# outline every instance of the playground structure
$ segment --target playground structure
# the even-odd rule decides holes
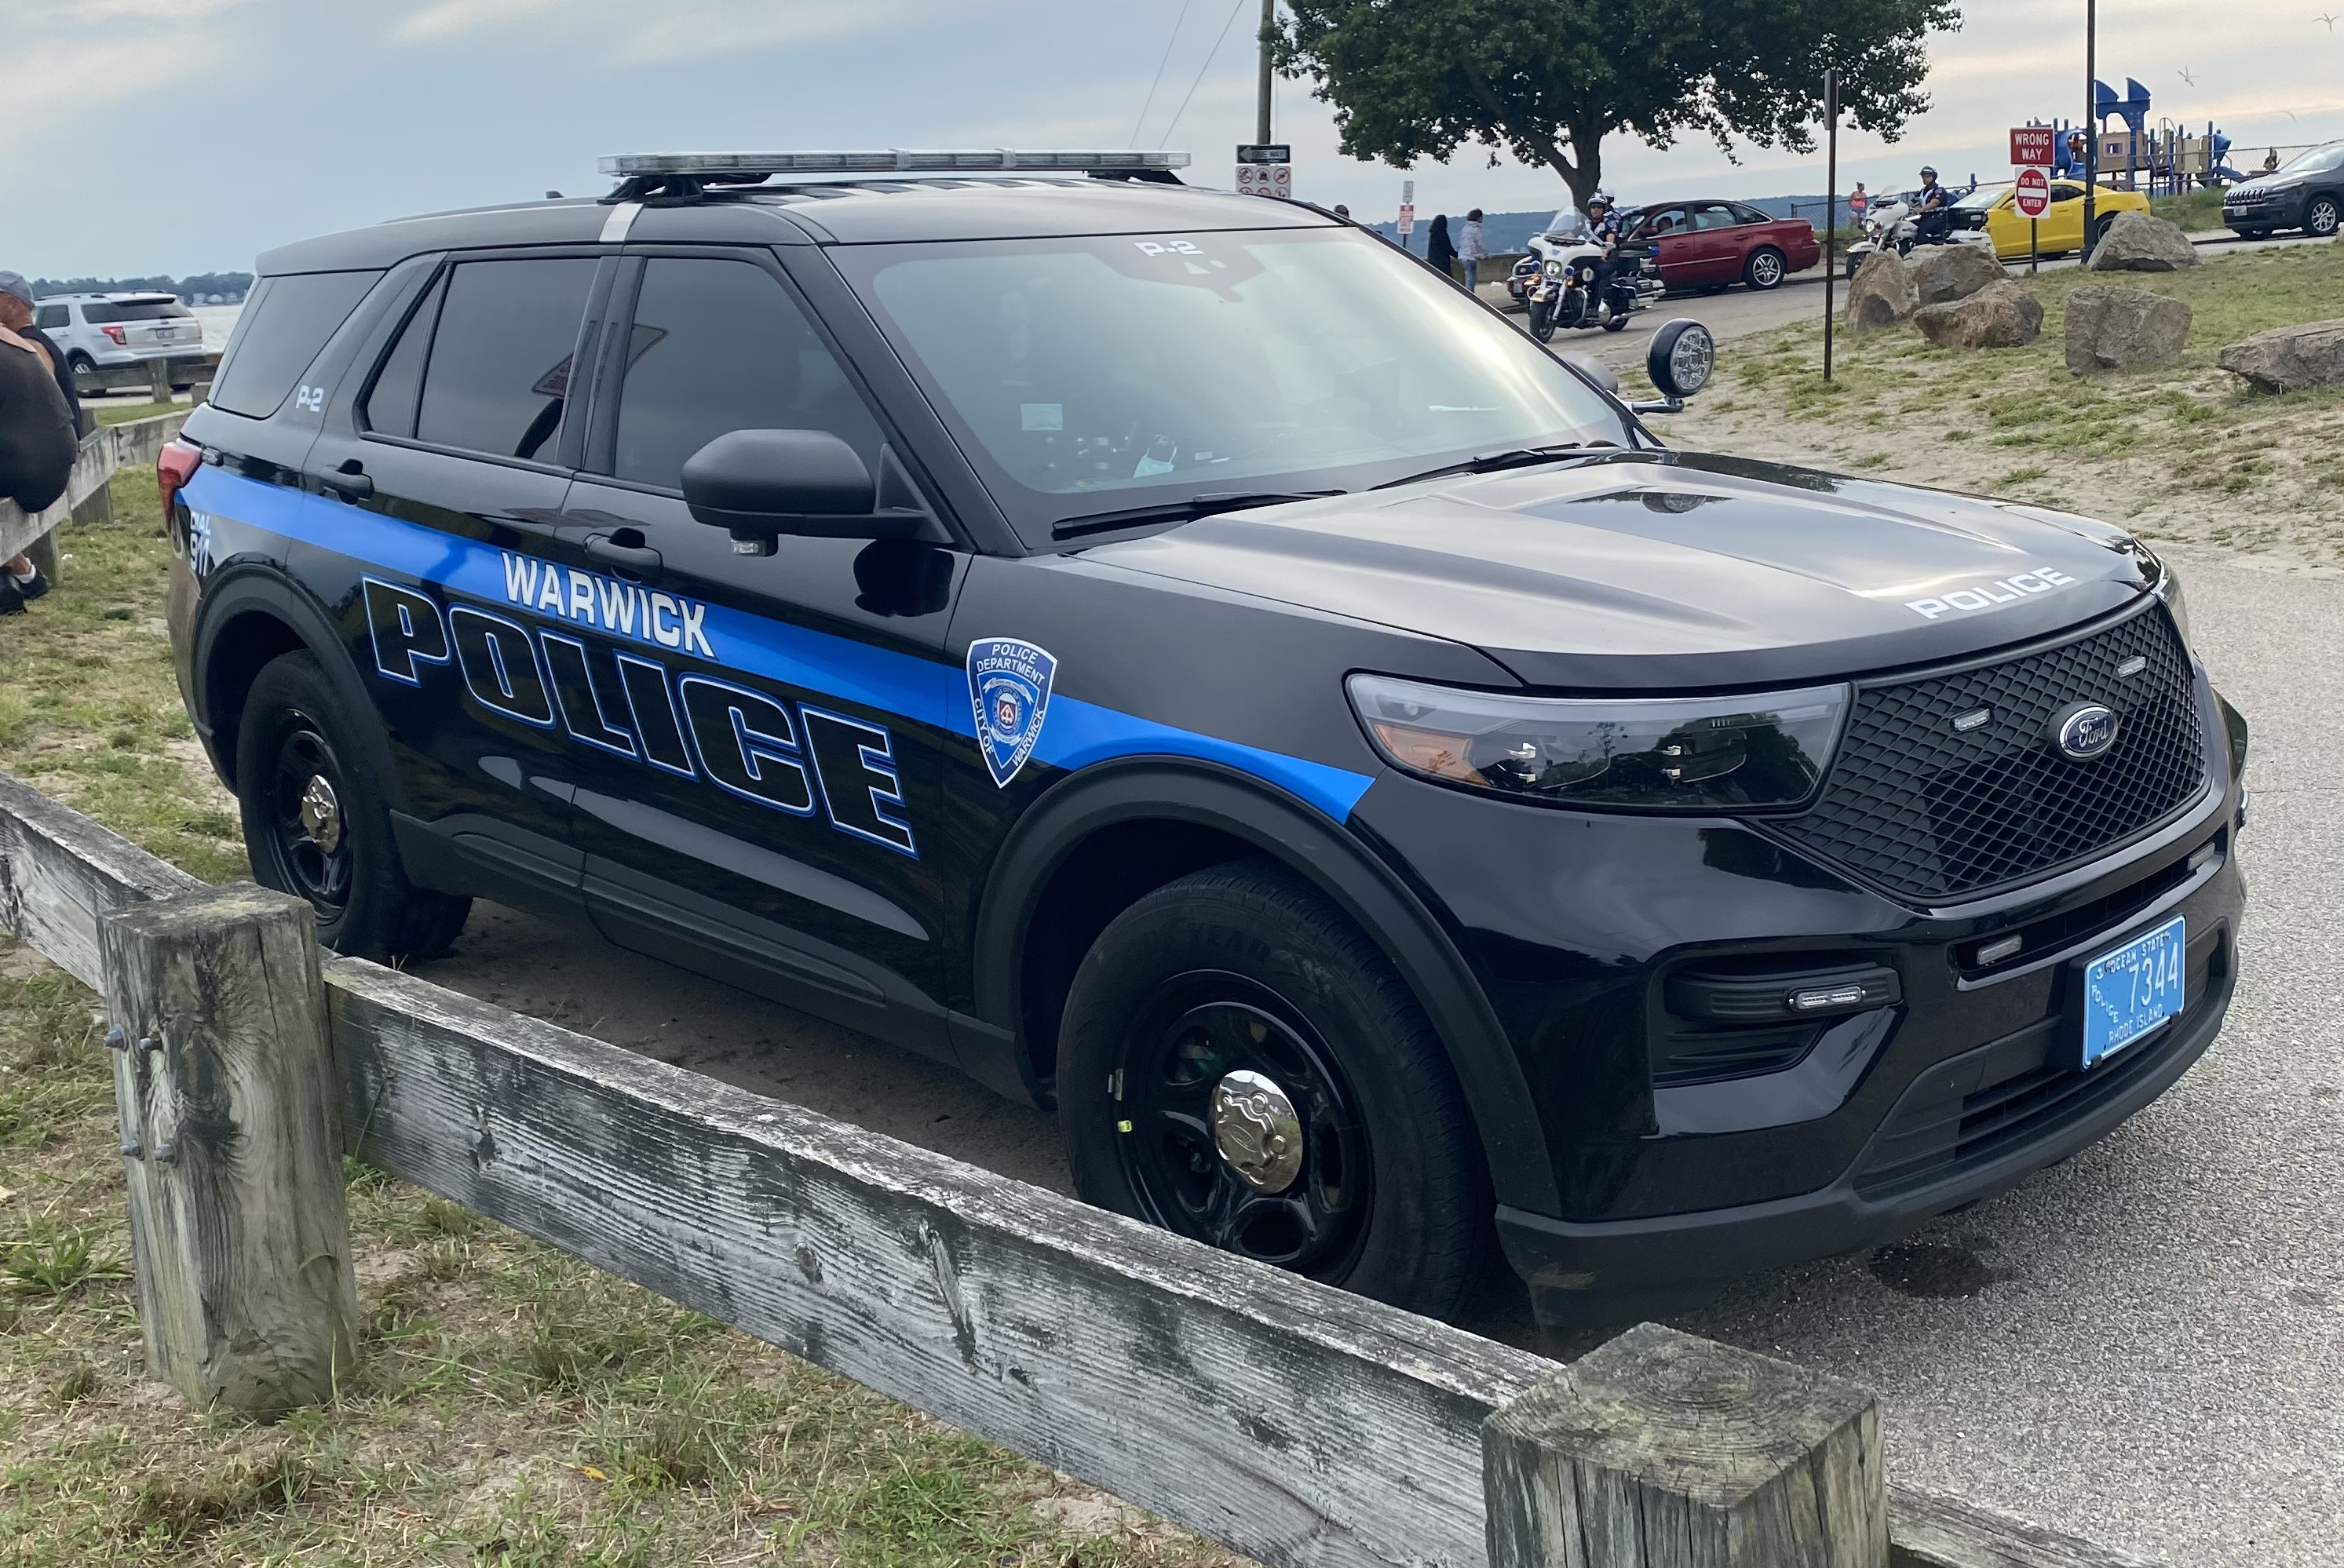
[[[2209,121],[2201,133],[2162,117],[2151,126],[2152,94],[2142,83],[2127,76],[2121,99],[2105,82],[2093,83],[2097,125],[2096,172],[2101,184],[2129,189],[2145,188],[2149,196],[2179,194],[2192,187],[2217,187],[2251,177],[2226,163],[2232,142]],[[2082,179],[2085,161],[2070,148],[2069,136],[2078,127],[2065,120],[2034,121],[2030,125],[2050,125],[2059,133],[2055,145],[2054,174]]]

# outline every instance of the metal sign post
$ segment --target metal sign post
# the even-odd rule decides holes
[[[1827,383],[1832,380],[1835,302],[1835,239],[1837,199],[1836,180],[1836,135],[1838,114],[1838,89],[1835,69],[1827,68],[1824,75],[1824,109],[1827,129],[1827,186],[1824,256],[1825,307],[1824,328],[1823,379]]]
[[[1414,182],[1410,179],[1403,182],[1403,193],[1399,209],[1397,227],[1401,248],[1406,251],[1415,225]]]
[[[2017,170],[2013,193],[2014,208],[2030,220],[2030,273],[2036,271],[2039,256],[2039,218],[2046,212],[2050,203],[2048,171],[2041,166],[2026,166]],[[2014,135],[2014,149],[2018,145]]]
[[[2086,42],[2085,79],[2086,142],[2083,224],[2080,256],[2087,264],[2094,246],[2097,154],[2100,138],[2096,82],[2096,0],[2086,0]]]
[[[2010,161],[2016,172],[2013,198],[2015,208],[2030,220],[2030,275],[2039,267],[2039,219],[2049,205],[2048,167],[2056,159],[2056,131],[2049,126],[2030,126],[2012,128],[2009,133]]]

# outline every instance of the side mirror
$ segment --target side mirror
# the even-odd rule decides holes
[[[807,429],[744,429],[717,437],[685,461],[681,475],[683,498],[693,518],[702,523],[729,529],[738,555],[771,556],[778,536],[854,538],[898,538],[916,533],[925,519],[917,510],[878,508],[877,489],[868,467],[847,443],[831,432]]]
[[[1580,353],[1564,352],[1561,357],[1581,371],[1608,393],[1617,396],[1622,387],[1618,374],[1606,363],[1591,356]]]
[[[1679,318],[1664,324],[1652,337],[1647,355],[1647,371],[1655,387],[1664,395],[1662,402],[1631,404],[1632,410],[1639,414],[1681,412],[1685,398],[1700,391],[1710,381],[1715,367],[1715,346],[1713,335],[1704,326],[1688,318]]]

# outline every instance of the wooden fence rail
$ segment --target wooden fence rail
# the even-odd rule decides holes
[[[0,774],[0,922],[106,997],[132,1180],[133,1238],[150,1364],[197,1400],[264,1413],[298,1401],[347,1351],[349,1246],[335,1182],[316,1178],[317,1150],[340,1146],[430,1191],[1279,1568],[1397,1564],[1510,1568],[2147,1568],[2137,1560],[1883,1479],[1877,1407],[1845,1382],[1646,1324],[1571,1367],[1257,1265],[1054,1194],[361,961],[285,948],[282,932],[301,906],[254,890],[208,890],[26,786]],[[340,1127],[300,1127],[308,1081],[340,1098]],[[208,1342],[173,1323],[246,1324]],[[173,1282],[202,1308],[150,1298]],[[313,1025],[299,997],[322,988]]]

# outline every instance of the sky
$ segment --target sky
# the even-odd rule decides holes
[[[0,150],[17,172],[0,228],[0,266],[42,276],[176,275],[249,267],[258,253],[290,240],[419,212],[607,188],[594,160],[621,151],[901,146],[1172,146],[1196,155],[1191,183],[1231,185],[1234,145],[1254,136],[1254,0],[0,0],[9,46],[0,56]],[[2152,89],[2155,118],[2221,126],[2252,165],[2266,147],[2344,136],[2344,24],[2320,20],[2337,0],[2100,0],[2100,75],[2120,92],[2128,75]],[[1932,106],[1894,146],[1854,133],[1842,137],[1841,182],[1901,188],[1927,160],[1954,180],[2006,177],[2006,127],[2077,112],[2084,98],[2082,0],[1968,0],[1963,29],[1930,40]],[[1374,220],[1392,216],[1404,177],[1416,179],[1419,213],[1552,208],[1563,198],[1555,176],[1473,150],[1408,171],[1340,156],[1330,109],[1299,82],[1279,84],[1275,135],[1295,146],[1295,192]],[[1657,152],[1623,136],[1606,143],[1607,183],[1623,200],[1816,193],[1824,188],[1823,158],[1744,146],[1735,163],[1704,142]]]

